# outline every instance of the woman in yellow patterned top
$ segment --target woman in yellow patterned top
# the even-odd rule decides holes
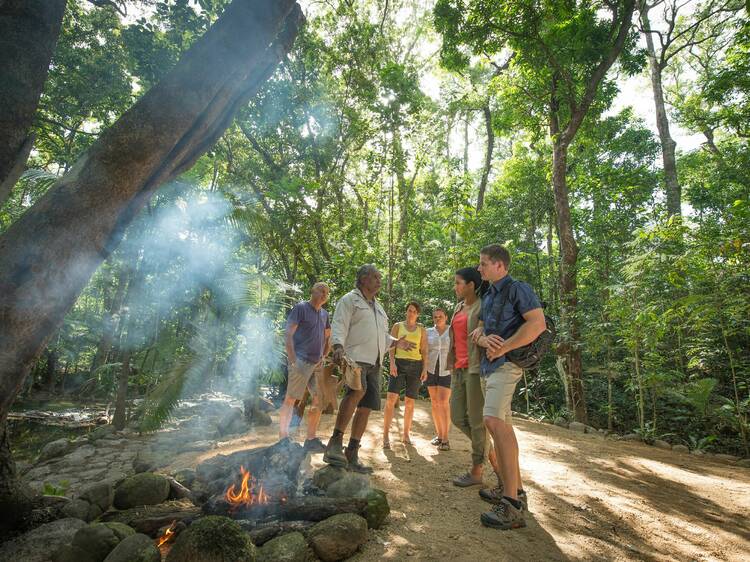
[[[406,311],[406,321],[394,324],[390,334],[397,339],[403,338],[415,344],[414,348],[408,351],[400,349],[389,351],[390,359],[390,373],[386,405],[384,412],[384,425],[383,448],[390,449],[389,432],[395,406],[399,398],[401,389],[405,387],[405,402],[403,426],[403,442],[411,445],[410,432],[414,409],[414,401],[417,397],[420,386],[427,378],[427,364],[426,360],[428,348],[426,329],[417,322],[421,309],[419,304],[413,301],[408,303]]]

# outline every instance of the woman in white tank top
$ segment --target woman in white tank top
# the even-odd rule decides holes
[[[432,439],[432,444],[437,446],[440,451],[450,450],[448,435],[449,430],[450,410],[449,401],[451,393],[451,373],[448,361],[448,354],[450,347],[450,335],[446,312],[438,308],[432,313],[434,326],[427,330],[428,351],[427,366],[428,375],[426,383],[431,401],[433,422],[435,426],[437,435]]]

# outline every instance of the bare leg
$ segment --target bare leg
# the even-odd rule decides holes
[[[343,398],[339,406],[339,410],[334,428],[344,433],[356,410],[359,402],[366,392],[363,390],[350,392]]]
[[[504,487],[503,494],[513,499],[517,499],[517,491],[520,485],[518,463],[518,445],[512,425],[506,424],[505,421],[491,416],[485,416],[484,421],[493,438],[495,450],[500,466],[500,472],[502,476]]]
[[[320,397],[316,392],[312,397],[312,403],[307,413],[307,439],[310,440],[315,438],[321,416]]]
[[[449,425],[448,421],[449,419],[449,407],[450,409],[449,401],[451,393],[451,389],[437,386],[438,415],[440,420],[440,426],[438,432],[439,438],[443,441],[448,441]]]
[[[440,438],[441,433],[442,421],[440,418],[440,407],[437,389],[439,387],[433,386],[429,386],[427,387],[430,398],[431,404],[431,412],[433,421],[438,438]]]
[[[369,408],[357,408],[352,424],[351,436],[353,439],[360,440],[366,429],[371,409]]]
[[[293,408],[296,399],[290,397],[287,395],[279,411],[279,415],[280,419],[279,424],[279,438],[282,439],[288,437],[289,427],[291,421]]]
[[[415,399],[408,397],[405,398],[404,421],[403,434],[403,438],[405,442],[410,442],[410,433],[414,411],[415,403]]]
[[[383,439],[384,442],[389,442],[389,432],[394,414],[395,403],[398,401],[399,395],[395,393],[389,392],[387,394],[386,403],[384,411],[384,416]]]

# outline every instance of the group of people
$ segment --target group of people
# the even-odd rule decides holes
[[[535,340],[546,328],[541,303],[529,284],[515,280],[508,274],[511,258],[507,249],[497,243],[481,248],[479,266],[456,270],[454,288],[459,301],[450,319],[443,308],[432,311],[433,327],[426,329],[417,322],[422,309],[416,301],[408,302],[405,320],[389,327],[389,320],[377,297],[383,276],[374,265],[364,265],[357,270],[356,287],[338,301],[331,321],[324,307],[330,295],[326,283],[315,283],[310,300],[296,304],[288,317],[286,343],[289,371],[287,394],[280,412],[280,438],[287,438],[294,404],[308,388],[313,400],[308,411],[306,449],[312,453],[322,452],[324,462],[365,474],[373,471],[359,460],[358,451],[372,410],[381,409],[381,364],[388,351],[390,371],[384,415],[383,448],[390,449],[389,430],[401,390],[405,391],[402,441],[409,445],[415,398],[425,382],[432,402],[432,414],[437,436],[431,442],[442,451],[449,450],[449,419],[472,441],[471,469],[452,480],[459,487],[480,486],[479,497],[494,506],[480,516],[483,525],[500,529],[525,527],[524,515],[528,505],[520,474],[518,445],[511,421],[511,400],[523,371],[506,358],[506,354]],[[360,384],[347,384],[337,415],[334,431],[326,445],[315,435],[320,418],[320,382],[323,360],[331,350],[334,364],[357,364]],[[497,487],[481,488],[485,463],[489,462],[497,478]],[[349,442],[344,447],[344,433],[351,423]]]

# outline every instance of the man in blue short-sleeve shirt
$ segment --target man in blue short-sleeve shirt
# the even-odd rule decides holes
[[[494,489],[480,490],[480,497],[496,506],[490,511],[482,514],[481,523],[486,526],[506,530],[525,526],[526,495],[522,487],[518,458],[518,445],[511,420],[511,400],[523,371],[504,357],[508,352],[531,343],[546,329],[546,323],[539,299],[528,284],[514,280],[508,273],[511,259],[508,250],[500,245],[494,244],[481,248],[479,271],[483,280],[491,285],[483,297],[480,318],[482,324],[472,335],[479,346],[485,348],[481,361],[481,372],[485,390],[485,401],[483,411],[485,425],[493,439],[496,454],[500,464],[502,484]]]
[[[328,312],[322,307],[328,300],[330,291],[327,285],[321,282],[312,287],[310,300],[301,302],[295,305],[289,315],[286,328],[286,347],[288,362],[288,378],[287,393],[280,411],[280,424],[279,433],[281,439],[288,437],[293,407],[295,402],[302,399],[306,388],[310,390],[312,401],[311,407],[307,410],[308,419],[305,449],[313,454],[323,452],[324,446],[316,434],[321,414],[321,387],[318,380],[322,374],[322,359],[328,352],[331,328]]]

